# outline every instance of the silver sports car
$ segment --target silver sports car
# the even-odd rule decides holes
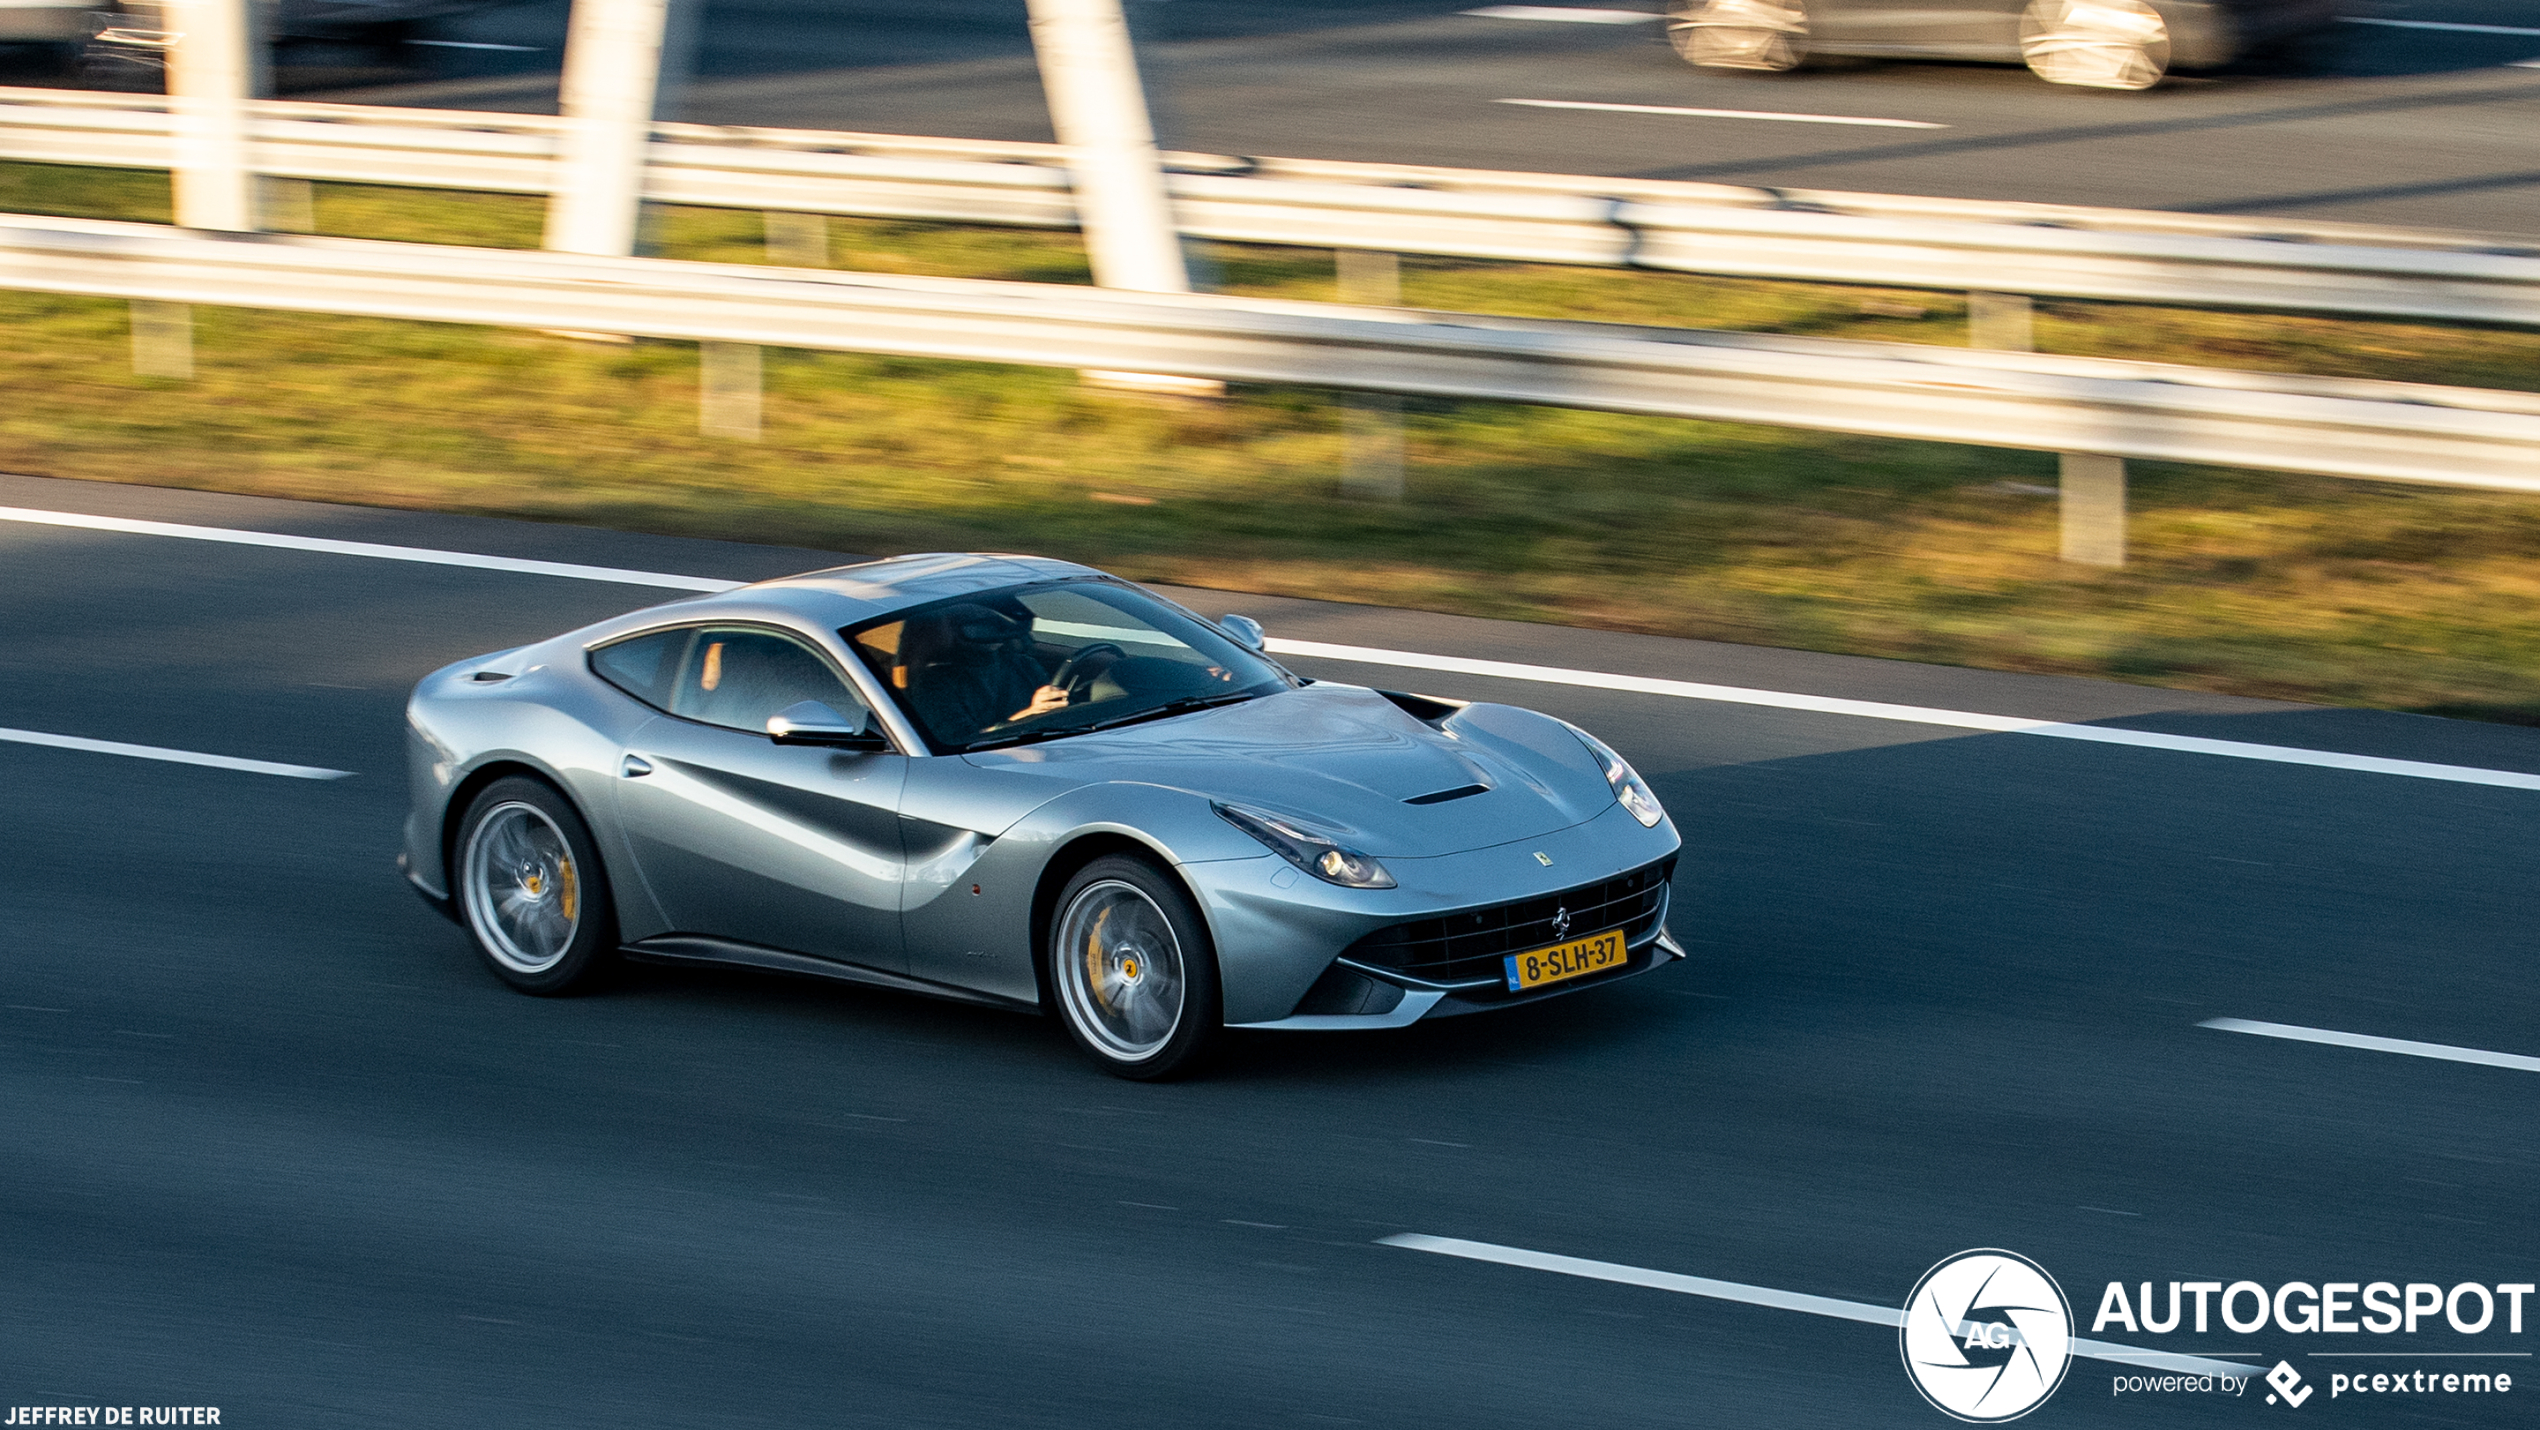
[[[1237,615],[1210,622],[1135,586],[1083,566],[1032,557],[946,554],[850,565],[673,602],[439,670],[418,683],[409,706],[413,806],[399,863],[420,892],[467,929],[495,974],[522,991],[552,995],[584,986],[614,958],[750,965],[1056,1014],[1077,1045],[1113,1073],[1149,1079],[1188,1069],[1224,1028],[1373,1029],[1516,1004],[1622,978],[1683,955],[1665,929],[1679,835],[1638,773],[1577,726],[1528,711],[1307,680],[1267,659],[1260,625]]]

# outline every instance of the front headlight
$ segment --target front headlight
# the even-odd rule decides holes
[[[1377,889],[1395,887],[1395,880],[1375,858],[1348,849],[1324,837],[1272,816],[1220,803],[1211,804],[1216,813],[1304,871],[1327,882],[1344,887]]]
[[[1573,725],[1572,729],[1596,758],[1619,803],[1644,827],[1654,827],[1665,815],[1655,794],[1629,763],[1602,741]]]

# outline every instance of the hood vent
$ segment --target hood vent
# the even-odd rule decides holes
[[[1405,804],[1421,806],[1439,804],[1489,792],[1490,786],[1479,784],[1470,784],[1408,798],[1404,800]]]

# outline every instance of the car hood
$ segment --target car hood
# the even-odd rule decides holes
[[[1615,801],[1601,771],[1577,737],[1558,720],[1512,707],[1476,703],[1432,724],[1415,718],[1382,694],[1360,687],[1319,684],[1237,704],[1102,732],[961,757],[978,767],[1049,780],[1053,790],[1113,780],[1161,785],[1283,816],[1377,857],[1430,857],[1533,837],[1595,818]],[[1421,804],[1412,801],[1477,787],[1482,790]]]

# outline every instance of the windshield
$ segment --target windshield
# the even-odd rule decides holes
[[[1133,588],[1091,579],[959,597],[841,633],[893,694],[920,732],[940,754],[1051,738],[1243,699],[1288,688],[1284,673],[1209,625]]]

